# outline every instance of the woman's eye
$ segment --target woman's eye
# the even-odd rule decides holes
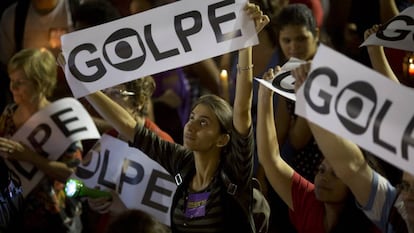
[[[207,125],[207,121],[203,120],[201,120],[200,123],[200,125],[204,127],[205,126]]]

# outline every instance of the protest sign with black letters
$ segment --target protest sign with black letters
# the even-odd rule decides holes
[[[99,139],[100,135],[92,119],[84,107],[75,98],[63,98],[52,103],[36,113],[13,135],[11,139],[18,141],[50,160],[57,160],[66,150],[71,144],[86,139]],[[33,188],[37,185],[44,175],[44,173],[40,171],[34,166],[26,162],[21,162],[10,160],[6,160],[8,167],[14,171],[19,176],[22,183],[23,191],[23,195],[27,196]]]
[[[377,45],[392,48],[408,51],[414,52],[414,6],[412,6],[407,8],[384,24],[381,27],[376,33],[369,36],[360,46]]]
[[[243,9],[246,4],[246,0],[208,0],[202,1],[182,0],[97,26],[66,34],[62,36],[62,50],[66,61],[65,70],[65,76],[74,96],[78,98],[102,89],[149,75],[198,62],[202,60],[220,55],[246,47],[258,44],[254,23],[245,13]]]
[[[74,178],[82,180],[86,186],[93,187],[99,186],[101,190],[113,190],[117,192],[127,208],[134,208],[143,210],[151,214],[161,222],[170,226],[170,210],[172,199],[176,189],[176,185],[173,179],[166,170],[138,149],[131,147],[125,142],[106,134],[105,133],[95,146],[89,151],[87,163],[83,164],[78,167]]]
[[[295,78],[291,74],[291,70],[297,67],[305,62],[305,61],[292,57],[282,66],[280,71],[275,74],[275,78],[274,76],[270,81],[259,78],[255,78],[255,80],[280,95],[293,101],[296,101],[295,90],[294,91],[295,85]]]
[[[386,77],[375,71],[346,57],[322,44],[321,44],[312,62],[311,70],[306,81],[297,92],[295,113],[336,134],[350,140],[379,157],[407,172],[414,174],[414,109],[411,102],[414,98],[414,90],[390,80]]]

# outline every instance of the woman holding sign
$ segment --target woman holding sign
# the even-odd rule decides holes
[[[251,197],[251,182],[253,157],[252,153],[253,139],[250,110],[252,90],[252,72],[251,47],[239,50],[238,80],[233,112],[227,101],[213,95],[201,96],[192,109],[190,117],[184,128],[184,146],[174,144],[161,140],[143,126],[143,122],[137,122],[122,108],[101,92],[90,95],[87,98],[97,111],[117,129],[134,146],[162,165],[169,172],[174,176],[179,186],[174,196],[171,211],[171,228],[173,232],[255,232],[254,226],[250,225],[248,218],[244,212],[244,208],[237,204],[227,192],[227,187],[221,177],[221,171],[225,172],[233,183],[237,196],[245,195]],[[255,21],[258,32],[269,22],[269,18],[263,14],[256,5],[248,3],[245,8],[246,13]]]
[[[331,165],[333,170],[338,178],[350,189],[360,207],[364,212],[377,226],[383,233],[403,233],[408,232],[408,227],[401,213],[404,209],[404,205],[402,201],[412,204],[412,200],[406,195],[412,193],[410,186],[413,180],[406,179],[405,185],[401,186],[400,190],[395,187],[383,176],[373,169],[365,158],[363,151],[354,143],[340,136],[326,130],[313,123],[309,122],[310,127],[314,136],[326,159]],[[310,63],[298,67],[293,73],[296,78],[298,87],[304,82],[310,70]],[[405,194],[398,198],[398,191],[405,191]]]
[[[9,62],[8,69],[10,80],[10,90],[13,96],[14,103],[7,106],[0,118],[0,144],[1,156],[9,161],[23,161],[32,164],[46,175],[25,198],[24,216],[20,216],[24,222],[18,227],[31,232],[81,232],[80,213],[80,204],[66,199],[63,188],[66,180],[74,171],[82,157],[82,148],[80,143],[72,144],[57,161],[50,160],[39,152],[33,150],[19,142],[9,138],[35,114],[50,104],[48,98],[52,93],[57,81],[57,67],[55,58],[51,52],[45,49],[24,49],[13,56]],[[10,194],[19,195],[17,191],[9,190]]]
[[[337,177],[336,173],[330,160],[325,160],[321,163],[317,172],[313,183],[302,176],[290,166],[281,156],[278,141],[277,125],[275,126],[273,110],[273,91],[261,84],[259,91],[257,130],[257,143],[259,160],[263,167],[270,184],[276,192],[289,208],[289,215],[291,221],[298,233],[319,232],[378,232],[375,227],[363,213],[357,207],[355,203],[355,199],[347,185],[343,181]],[[272,68],[262,78],[269,80],[275,75]]]

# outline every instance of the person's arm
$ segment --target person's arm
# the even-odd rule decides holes
[[[373,175],[373,171],[366,161],[362,152],[358,146],[354,143],[324,129],[308,121],[309,126],[318,145],[325,158],[332,167],[336,175],[340,179],[348,186],[358,202],[364,207],[368,202],[371,191],[371,186]],[[305,80],[311,67],[309,62],[300,66],[292,71],[292,75],[296,80],[295,87],[296,91]]]
[[[252,48],[250,47],[239,50],[238,66],[237,71],[237,78],[233,114],[233,120],[234,126],[237,132],[242,135],[248,135],[252,122],[251,113],[253,82]],[[246,12],[255,22],[257,32],[260,32],[270,21],[269,17],[265,15],[260,11],[259,7],[253,4],[248,3],[245,8]]]
[[[371,185],[373,174],[372,168],[368,164],[360,148],[354,143],[328,131],[310,122],[309,121],[309,126],[319,147],[325,158],[331,165],[337,176],[340,179],[348,186],[358,202],[364,207],[368,202],[371,191]]]
[[[144,121],[138,122],[124,108],[115,102],[103,93],[99,91],[89,95],[86,98],[99,114],[115,128],[125,140],[133,141],[135,132],[136,125],[144,126]]]
[[[395,0],[379,0],[380,6],[380,15],[381,23],[385,23],[392,18],[398,15],[399,13],[399,11],[395,2]]]
[[[253,79],[253,66],[251,56],[252,51],[251,47],[239,50],[239,61],[237,71],[237,78],[234,105],[233,121],[235,129],[242,135],[247,135],[252,122],[250,108],[251,110]]]
[[[292,177],[295,171],[281,158],[276,130],[275,126],[273,110],[273,92],[265,86],[261,85],[259,86],[258,97],[257,122],[256,142],[257,144],[257,152],[259,160],[272,187],[289,207],[291,209],[293,209],[292,194],[291,190],[292,182]],[[263,75],[263,79],[270,80],[274,75],[273,69],[271,69]]]
[[[291,115],[288,109],[288,101],[285,97],[279,96],[278,99],[275,123],[276,121],[276,127],[278,134],[278,138],[280,146],[281,145],[285,144],[288,140],[291,146],[296,150],[300,150],[304,148],[309,142],[312,138],[312,135],[308,126],[306,120],[301,117],[296,117],[296,119],[292,119]]]
[[[10,160],[15,160],[30,163],[38,169],[45,173],[50,178],[63,182],[75,171],[75,168],[71,167],[64,163],[60,161],[56,161],[50,160],[39,154],[21,143],[4,137],[0,137],[0,144],[6,146],[4,147],[10,148],[8,152],[3,155],[5,157]],[[80,163],[80,157],[79,160]]]
[[[382,46],[372,45],[368,45],[367,48],[368,53],[372,66],[372,68],[385,76],[389,77],[390,79],[399,83],[398,79],[395,75],[391,67],[388,62],[387,58],[385,54],[384,49]],[[380,25],[373,25],[371,28],[366,30],[364,34],[365,41],[371,34],[377,33],[376,32],[380,29]]]

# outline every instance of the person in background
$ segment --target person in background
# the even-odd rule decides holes
[[[350,190],[342,180],[338,178],[330,160],[323,160],[319,167],[315,177],[314,182],[309,181],[293,169],[281,156],[281,152],[278,141],[277,124],[275,128],[273,109],[273,96],[274,92],[261,84],[259,91],[257,130],[257,143],[259,160],[263,167],[267,177],[272,187],[289,208],[289,213],[291,221],[297,232],[377,232],[376,228],[355,204],[355,199]],[[270,80],[275,74],[274,69],[270,69],[263,77],[263,79]],[[276,71],[280,70],[277,66]]]
[[[151,97],[152,93],[155,88],[155,82],[151,76],[147,76],[103,90],[104,93],[127,111],[129,112],[136,122],[141,122],[144,126],[144,127],[153,132],[160,138],[169,142],[174,142],[173,138],[167,133],[161,129],[152,121],[148,118],[148,107],[151,103]],[[94,224],[93,220],[89,221],[89,227],[95,231],[93,232],[103,232],[108,227],[108,223],[112,218],[111,214],[104,208],[102,209],[102,199],[97,199],[87,198],[88,208],[99,215],[95,216],[91,213],[89,217],[98,218]],[[122,136],[106,121],[102,121],[100,125],[102,131],[103,129],[105,133],[123,140]],[[88,158],[84,159],[88,161]]]
[[[7,87],[7,65],[10,58],[17,52],[24,48],[45,48],[50,50],[56,57],[61,48],[60,41],[60,36],[73,30],[72,13],[81,0],[18,0],[5,9],[0,20],[0,73],[1,83],[6,83],[5,87],[2,84],[0,88]],[[71,96],[69,89],[63,77],[63,72],[58,70],[58,84],[49,98],[55,100],[62,97]],[[0,91],[11,96],[7,89]],[[12,102],[12,98],[8,98],[8,103]]]
[[[50,50],[60,49],[60,35],[72,30],[72,23],[71,6],[69,1],[59,0],[19,0],[8,7],[3,13],[0,23],[0,49],[2,52],[0,56],[0,61],[3,67],[7,66],[9,59],[17,52],[23,48],[46,48]]]
[[[362,150],[354,143],[322,128],[310,122],[310,127],[318,143],[326,158],[332,165],[333,169],[339,178],[350,188],[361,208],[365,213],[378,227],[383,232],[389,233],[398,232],[413,232],[412,221],[414,214],[412,207],[412,196],[410,184],[412,180],[412,176],[404,171],[403,180],[399,185],[394,185],[387,179],[370,166],[365,158]],[[367,49],[372,67],[377,71],[395,82],[399,83],[398,79],[391,68],[386,57],[382,46],[370,45]],[[292,73],[297,81],[297,89],[304,82],[310,69],[311,64],[307,63],[295,69]],[[379,25],[374,25],[365,31],[364,36],[365,39],[379,30]]]
[[[355,0],[344,0],[342,1],[330,1],[330,9],[326,21],[326,31],[330,38],[334,49],[359,62],[360,62],[372,68],[369,57],[365,48],[360,48],[361,43],[364,41],[364,32],[375,24],[384,24],[393,17],[406,8],[412,6],[414,2],[411,0],[367,0],[363,1]],[[414,88],[414,83],[411,78],[403,76],[404,72],[401,64],[408,53],[405,51],[386,47],[385,52],[392,68],[399,78],[399,81]]]
[[[315,171],[322,159],[321,153],[318,148],[307,125],[306,120],[294,114],[295,103],[284,97],[278,95],[278,100],[275,121],[278,132],[278,141],[282,148],[283,153],[282,156],[296,171],[307,179],[313,181]],[[314,18],[309,8],[302,4],[291,4],[283,8],[278,16],[275,25],[281,50],[286,62],[289,58],[296,58],[305,61],[312,59],[317,50],[319,42],[319,28],[316,26]]]
[[[226,101],[214,95],[207,95],[200,97],[192,109],[191,116],[184,129],[184,146],[174,144],[161,140],[152,133],[144,128],[140,122],[136,122],[126,111],[101,92],[95,93],[87,96],[88,100],[103,117],[107,120],[129,141],[131,145],[139,149],[161,165],[171,174],[179,175],[185,171],[189,171],[184,177],[174,196],[171,211],[171,224],[172,232],[235,232],[253,232],[254,226],[249,225],[248,216],[244,215],[243,207],[235,203],[227,193],[227,189],[220,177],[220,171],[224,170],[237,188],[238,195],[248,195],[251,199],[252,155],[253,140],[250,109],[251,105],[252,73],[251,47],[239,50],[239,68],[235,102],[233,111]],[[256,23],[256,30],[260,31],[269,21],[268,17],[262,14],[258,6],[247,3],[245,10]]]
[[[56,161],[49,160],[37,152],[32,150],[21,142],[10,139],[17,130],[36,113],[46,107],[50,104],[49,97],[55,87],[57,79],[57,69],[55,57],[51,52],[44,48],[42,49],[24,49],[15,54],[10,60],[8,66],[8,71],[10,79],[10,90],[13,96],[14,103],[7,106],[0,119],[0,146],[3,152],[3,156],[8,160],[24,161],[33,165],[46,175],[33,190],[28,194],[24,201],[24,211],[22,227],[23,230],[33,232],[81,232],[82,226],[80,219],[81,209],[80,203],[72,199],[66,198],[63,188],[66,179],[74,173],[76,167],[80,162],[82,158],[82,146],[79,141],[69,146],[64,154]]]
[[[295,103],[284,97],[279,95],[273,99],[273,108],[275,108],[275,123],[278,133],[277,139],[282,151],[281,156],[293,169],[308,180],[313,182],[317,169],[323,158],[322,154],[313,138],[311,133],[304,119],[294,114]],[[264,73],[269,69],[286,62],[291,58],[297,58],[305,61],[313,58],[317,50],[320,40],[320,30],[317,25],[311,10],[305,4],[289,4],[280,9],[279,13],[272,20],[273,31],[275,32],[274,37],[278,47],[277,54],[278,58],[277,63],[267,67],[267,69],[262,71]],[[287,216],[288,211],[288,207],[278,194],[270,187],[267,192],[268,197],[272,207],[272,218],[275,221],[281,221],[280,225],[284,226],[283,232],[294,232]],[[252,109],[254,118],[259,114],[256,108]],[[255,94],[256,100],[253,105],[257,106],[259,102],[257,94]],[[257,85],[255,93],[259,93]],[[277,232],[277,225],[275,227]]]
[[[149,116],[149,112],[151,104],[151,97],[153,92],[156,87],[154,80],[150,75],[145,77],[141,78],[122,84],[103,90],[104,93],[110,97],[116,102],[120,105],[132,115],[137,122],[143,122],[144,126],[145,127],[153,132],[163,139],[170,142],[174,142],[173,138],[167,133],[158,127],[154,122],[150,120]],[[117,136],[113,131],[115,130],[109,128],[105,131],[113,136]],[[107,123],[109,127],[111,126]]]
[[[153,121],[153,117],[151,97],[156,87],[156,83],[151,76],[147,76],[103,90],[105,93],[131,114],[135,121],[143,123],[145,127],[153,132],[162,139],[170,142],[174,142],[173,138]],[[95,0],[90,0],[79,5],[74,14],[74,29],[79,30],[98,25],[117,19],[121,17],[117,9],[109,1]],[[95,232],[103,232],[111,219],[111,215],[106,211],[101,211],[99,208],[100,204],[99,200],[88,199],[84,207],[84,212],[83,219],[85,227],[88,231]],[[122,136],[109,124],[97,114],[87,101],[82,102],[92,115],[95,123],[101,133],[105,133],[115,137],[119,137],[122,141]],[[65,65],[65,61],[61,53],[58,57],[58,63],[62,68]],[[97,141],[87,142],[85,148],[91,148]],[[86,163],[89,159],[88,154],[83,158]]]

